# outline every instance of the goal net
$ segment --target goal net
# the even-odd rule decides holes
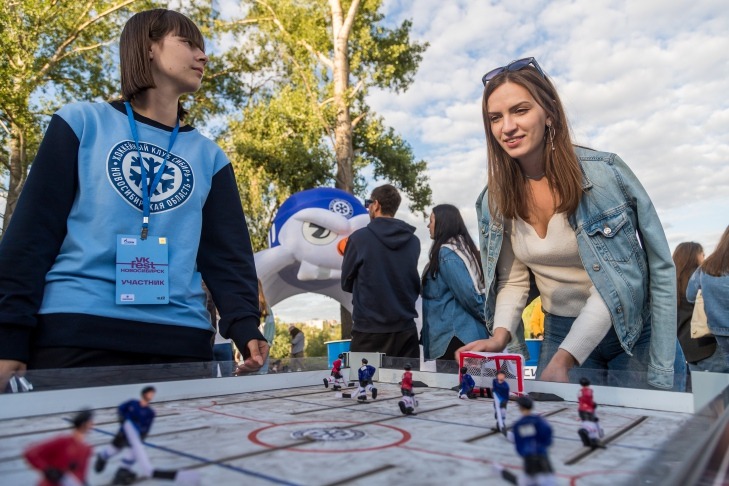
[[[476,352],[462,352],[460,355],[460,368],[465,367],[473,379],[477,388],[491,388],[497,373],[500,370],[504,372],[506,376],[506,381],[509,385],[511,393],[515,393],[522,394],[524,390],[523,384],[524,370],[524,363],[523,356],[519,354]]]

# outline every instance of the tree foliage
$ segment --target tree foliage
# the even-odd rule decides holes
[[[409,195],[412,210],[423,210],[431,201],[431,193],[425,173],[426,163],[415,159],[409,144],[371,110],[366,101],[370,88],[403,91],[410,85],[427,44],[410,41],[410,21],[391,27],[385,24],[380,1],[300,0],[248,0],[249,9],[243,25],[248,30],[249,40],[271,59],[275,59],[266,89],[259,92],[238,122],[232,124],[221,140],[227,140],[238,171],[244,202],[250,213],[267,214],[258,223],[266,224],[280,202],[293,192],[332,182],[339,188],[363,195],[366,185],[363,175],[366,168],[372,168],[375,179],[388,179]],[[261,186],[274,187],[273,200],[264,201],[256,195],[256,188]],[[249,182],[253,187],[249,196],[244,193]],[[274,137],[268,143],[261,141],[264,136]],[[264,234],[266,229],[253,229],[254,233]],[[282,171],[271,167],[286,167]]]

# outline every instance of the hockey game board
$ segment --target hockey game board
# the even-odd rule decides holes
[[[414,416],[404,416],[399,409],[400,389],[395,383],[377,383],[378,399],[359,404],[355,399],[338,398],[336,393],[322,385],[167,401],[161,385],[154,406],[158,416],[145,443],[154,467],[197,469],[204,485],[347,485],[398,484],[438,485],[487,480],[487,484],[507,484],[493,471],[494,462],[518,474],[522,463],[512,444],[494,430],[492,399],[485,398],[458,400],[456,392],[443,388],[415,388],[419,404]],[[630,484],[639,470],[692,415],[688,414],[601,405],[599,414],[608,442],[607,449],[588,453],[580,443],[575,402],[536,402],[535,412],[546,415],[554,430],[554,443],[549,454],[560,485],[603,485]],[[67,430],[69,413],[58,413],[34,417],[0,420],[0,476],[3,485],[28,485],[37,482],[37,474],[28,469],[20,454],[27,445]],[[108,443],[118,427],[114,408],[97,409],[95,429],[87,438],[95,448]],[[112,460],[103,474],[89,473],[89,485],[108,485],[119,462]],[[519,412],[513,401],[508,407],[507,425],[516,420]],[[141,485],[172,484],[157,480],[143,480]]]

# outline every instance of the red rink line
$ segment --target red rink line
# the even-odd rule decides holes
[[[198,407],[198,410],[211,413],[229,417],[241,419],[254,422],[265,424],[272,426],[279,425],[273,422],[272,422],[255,419],[238,415],[212,410],[207,407]],[[218,405],[216,401],[213,401],[211,407]]]

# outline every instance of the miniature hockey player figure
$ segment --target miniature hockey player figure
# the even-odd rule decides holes
[[[92,452],[92,447],[85,442],[86,435],[93,428],[93,415],[91,411],[85,410],[80,412],[72,419],[73,431],[70,435],[62,435],[33,446],[25,451],[24,456],[33,468],[42,472],[45,478],[38,483],[41,486],[61,485],[66,486],[81,486],[86,484],[86,475],[88,462]]]
[[[404,364],[404,371],[401,382],[401,390],[402,396],[413,396],[413,388],[411,368],[412,368],[410,364]]]
[[[469,398],[474,399],[477,397],[473,391],[475,387],[475,382],[471,376],[467,372],[467,368],[462,366],[461,371],[461,378],[459,394],[459,398],[462,399]]]
[[[417,406],[418,406],[418,402],[414,395],[411,391],[409,395],[403,395],[402,399],[398,402],[401,412],[406,415],[418,415],[414,411]]]
[[[413,393],[413,388],[411,368],[412,368],[410,364],[404,364],[404,371],[401,382],[401,391],[403,398],[398,404],[402,413],[408,415],[414,415],[414,409],[418,406],[418,402]]]
[[[591,421],[595,416],[595,411],[596,405],[593,398],[593,391],[590,387],[590,383],[589,379],[583,377],[579,381],[582,388],[578,394],[578,411],[580,419],[584,422],[587,421]]]
[[[509,384],[506,381],[506,375],[503,371],[499,370],[495,378],[492,383],[492,392],[494,403],[494,416],[496,420],[496,429],[503,434],[506,435],[506,428],[505,424],[506,420],[506,413],[510,390]]]
[[[594,450],[598,448],[607,448],[600,440],[604,437],[604,433],[599,423],[599,419],[593,416],[590,418],[586,418],[582,420],[581,427],[578,431],[578,433],[584,445]]]
[[[327,389],[331,383],[334,391],[338,391],[346,387],[346,382],[341,372],[342,365],[342,361],[344,354],[340,353],[337,359],[333,361],[331,373],[329,377],[323,379],[324,385]]]
[[[143,442],[150,430],[156,414],[150,405],[156,393],[156,389],[150,385],[142,389],[140,400],[130,400],[121,404],[117,410],[121,426],[111,443],[97,454],[94,469],[98,474],[103,471],[109,458],[126,449],[128,450],[122,460],[122,466],[117,471],[112,481],[112,485],[129,485],[136,481],[138,475],[130,469],[135,463],[139,463],[140,476],[146,478],[151,477],[161,479],[175,480],[183,484],[197,484],[199,480],[199,474],[193,471],[159,470],[153,468],[145,451]]]
[[[556,482],[551,464],[548,457],[547,450],[552,444],[552,429],[545,419],[537,415],[532,415],[533,401],[528,396],[522,396],[516,399],[522,416],[514,425],[507,437],[514,442],[518,454],[524,458],[523,477],[517,478],[513,473],[495,465],[505,480],[521,486],[555,486]]]
[[[357,393],[358,393],[357,400],[363,402],[367,400],[366,391],[371,391],[372,399],[376,399],[377,395],[377,390],[373,385],[372,379],[376,370],[376,368],[368,364],[368,360],[364,358],[362,360],[362,366],[358,371],[359,387]]]

